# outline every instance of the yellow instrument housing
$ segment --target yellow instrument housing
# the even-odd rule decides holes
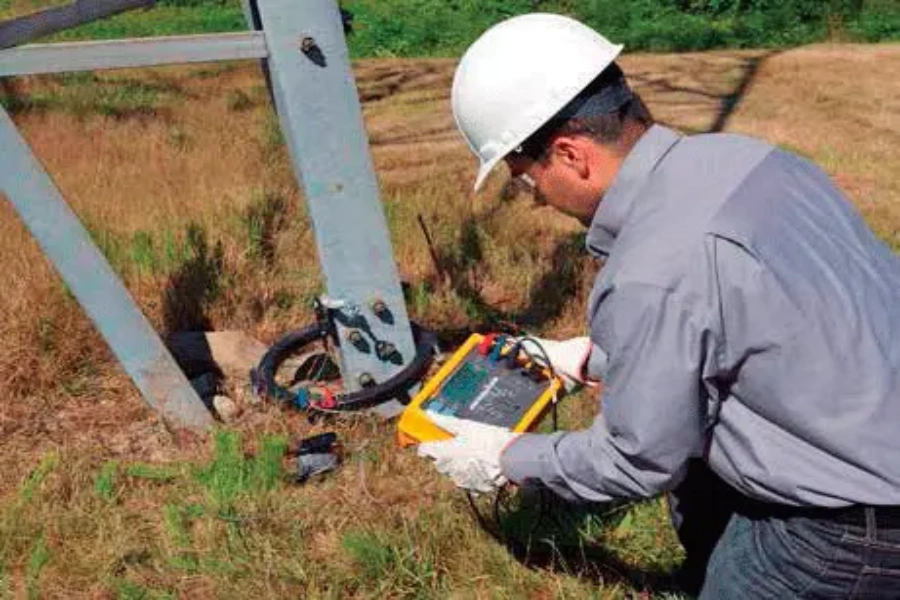
[[[494,347],[489,357],[484,350],[484,344],[490,343],[494,337],[475,333],[471,335],[466,341],[425,385],[405,409],[398,423],[398,443],[405,447],[423,442],[449,439],[453,436],[437,426],[429,417],[429,407],[439,406],[443,409],[459,408],[453,416],[504,426],[516,432],[526,432],[535,427],[563,389],[561,381],[546,368],[538,365],[524,356],[510,357],[511,346]],[[463,390],[467,403],[454,402],[454,406],[446,406],[443,402],[449,396],[454,377],[469,378],[465,383],[472,383],[471,372],[478,372],[478,385]],[[489,376],[487,386],[479,385]]]

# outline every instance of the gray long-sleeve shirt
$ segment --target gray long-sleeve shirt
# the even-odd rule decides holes
[[[689,457],[703,457],[717,474],[746,495],[766,501],[797,505],[840,506],[855,503],[900,505],[900,259],[873,235],[859,215],[823,172],[804,159],[744,136],[721,134],[681,137],[666,127],[654,126],[637,142],[599,206],[587,236],[589,251],[608,258],[593,287],[589,312],[591,341],[609,355],[605,371],[592,373],[605,381],[601,412],[589,429],[545,435],[525,434],[509,447],[502,457],[502,470],[513,482],[541,482],[563,497],[593,501],[646,497],[672,489],[683,477]]]

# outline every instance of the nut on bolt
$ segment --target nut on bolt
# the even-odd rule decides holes
[[[314,38],[310,36],[306,36],[301,39],[300,44],[300,48],[302,52],[307,53],[311,52],[316,45],[316,42]]]
[[[366,388],[371,386],[375,384],[375,381],[371,374],[367,372],[362,372],[358,377],[358,381],[361,387]]]
[[[346,332],[346,337],[349,342],[354,345],[358,345],[363,342],[363,337],[361,333],[358,329],[351,329]]]
[[[395,345],[389,342],[381,341],[376,342],[376,352],[377,356],[383,360],[387,360],[391,358],[397,351]]]
[[[387,324],[392,325],[394,324],[394,317],[386,302],[380,298],[376,298],[370,302],[370,307],[377,319]]]
[[[376,316],[380,316],[385,314],[388,312],[388,308],[385,302],[381,299],[374,299],[371,304],[371,308],[373,312]]]

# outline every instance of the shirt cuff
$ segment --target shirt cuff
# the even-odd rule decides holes
[[[584,366],[585,378],[588,382],[595,382],[605,380],[608,366],[608,356],[600,347],[592,343],[589,355]]]
[[[546,467],[550,463],[553,452],[556,435],[536,434],[525,433],[521,435],[510,444],[500,456],[500,465],[502,474],[517,485],[522,485],[530,481],[543,481]]]

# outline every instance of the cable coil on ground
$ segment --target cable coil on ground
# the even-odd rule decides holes
[[[333,405],[326,407],[331,411],[353,411],[369,408],[393,398],[405,404],[410,400],[406,392],[416,383],[420,382],[436,352],[437,335],[411,322],[416,352],[414,359],[398,373],[384,382],[376,383],[356,392],[334,394]],[[290,357],[297,354],[305,347],[318,341],[326,341],[340,348],[332,329],[327,321],[321,321],[283,335],[267,351],[251,374],[255,391],[260,395],[281,402],[294,402],[298,394],[276,382],[276,374],[283,363]],[[308,407],[315,409],[326,408],[313,402]]]

